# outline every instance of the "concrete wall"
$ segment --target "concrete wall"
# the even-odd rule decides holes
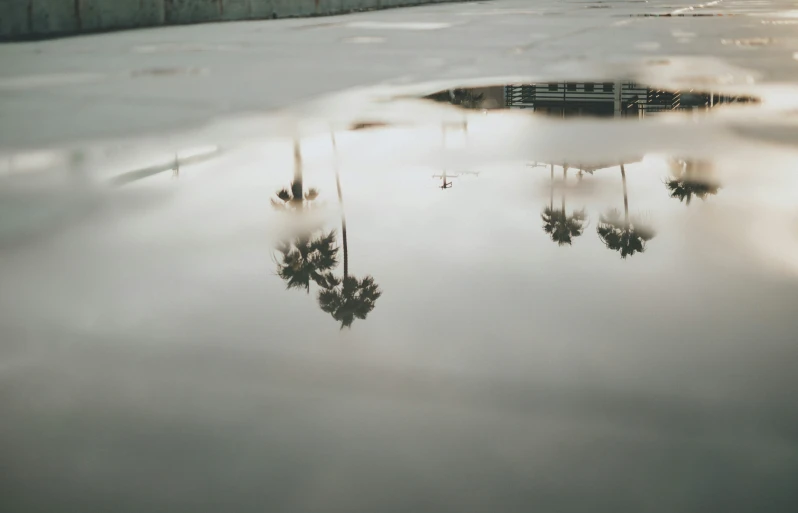
[[[457,0],[0,0],[0,40],[22,40],[61,36],[89,32],[132,28],[220,21],[247,20],[335,14],[361,10],[448,2]]]

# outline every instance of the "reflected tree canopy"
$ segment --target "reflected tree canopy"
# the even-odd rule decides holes
[[[282,241],[276,246],[277,274],[287,285],[287,289],[303,289],[309,293],[311,283],[316,283],[319,288],[317,300],[320,308],[341,323],[341,328],[351,327],[355,319],[365,319],[374,308],[376,301],[382,293],[372,277],[368,276],[361,279],[349,275],[349,257],[346,220],[344,214],[340,180],[336,163],[336,181],[341,209],[341,229],[344,265],[342,278],[332,273],[339,264],[337,238],[337,230],[331,230],[325,233],[312,224],[296,230],[299,234]],[[319,194],[315,188],[304,192],[303,185],[302,160],[298,141],[294,140],[294,178],[289,187],[278,190],[271,202],[276,210],[293,214],[298,214],[308,211]],[[335,150],[335,140],[333,135],[333,147]]]
[[[585,223],[587,218],[584,209],[576,211],[571,215],[567,215],[566,206],[566,194],[564,190],[562,196],[561,208],[556,210],[553,206],[554,188],[553,174],[554,176],[554,166],[552,163],[551,168],[551,182],[550,205],[544,209],[541,215],[544,231],[550,236],[551,240],[561,246],[566,245],[571,245],[575,237],[581,236],[584,232]],[[567,180],[568,165],[563,165],[563,183]]]
[[[280,255],[278,260],[277,275],[286,282],[288,289],[304,289],[309,293],[310,283],[314,282],[322,288],[334,286],[335,281],[331,272],[338,264],[338,248],[336,244],[336,231],[332,230],[326,234],[316,235],[301,235],[290,241],[282,241],[276,249]]]
[[[484,93],[478,93],[470,89],[450,89],[425,97],[435,101],[447,103],[469,109],[476,109],[480,107],[485,97]]]
[[[671,162],[671,167],[673,171],[673,176],[665,182],[667,188],[671,197],[689,205],[693,197],[696,197],[704,200],[709,196],[717,194],[720,187],[712,181],[709,175],[709,168],[708,164],[704,162],[688,160],[688,161],[678,159]]]
[[[317,297],[320,308],[331,315],[333,319],[341,323],[341,329],[350,327],[356,319],[364,320],[374,309],[377,300],[383,293],[370,275],[360,279],[349,275],[349,258],[347,228],[340,177],[337,161],[337,148],[334,134],[331,134],[332,143],[334,152],[334,166],[337,191],[341,213],[341,230],[344,262],[342,278],[338,278],[329,273],[322,275],[325,283],[319,292]]]
[[[272,198],[271,203],[274,208],[278,210],[289,211],[300,211],[309,208],[311,204],[318,196],[318,191],[312,188],[305,192],[304,189],[303,164],[300,144],[298,139],[294,139],[293,144],[294,168],[294,176],[288,188],[279,189],[276,193],[276,199]]]
[[[583,235],[586,216],[584,210],[576,211],[570,216],[566,215],[565,209],[553,209],[550,207],[546,207],[541,215],[541,217],[544,222],[543,228],[546,233],[550,235],[551,240],[555,242],[559,245],[571,245],[573,238]]]
[[[335,229],[325,234],[319,230],[305,227],[296,230],[297,234],[289,239],[281,241],[276,248],[279,255],[277,259],[277,275],[286,282],[288,289],[304,289],[309,293],[310,283],[314,282],[321,287],[331,286],[331,272],[338,264],[336,237]],[[289,187],[278,190],[275,198],[271,198],[271,204],[276,210],[294,214],[299,214],[309,209],[312,203],[318,196],[317,189],[303,190],[303,174],[301,154],[298,140],[294,140],[294,178]]]
[[[623,187],[624,209],[623,219],[618,209],[613,209],[601,216],[597,228],[598,235],[607,248],[619,252],[623,259],[646,250],[646,242],[654,238],[655,234],[654,230],[640,222],[630,219],[629,206],[625,167],[622,163],[620,167]]]
[[[599,237],[607,248],[619,252],[622,258],[626,258],[635,254],[644,252],[646,248],[646,242],[650,240],[655,236],[655,232],[649,227],[637,224],[628,219],[623,219],[620,212],[616,209],[614,209],[601,216],[597,229]]]
[[[368,275],[362,279],[358,279],[352,276],[346,276],[341,280],[334,278],[334,286],[319,290],[318,301],[322,310],[328,313],[337,321],[341,322],[341,328],[350,327],[355,319],[366,319],[367,315],[374,309],[376,301],[382,293],[372,277]]]
[[[293,181],[289,187],[281,189],[276,192],[276,198],[271,198],[271,204],[276,210],[289,211],[300,211],[305,210],[311,207],[312,203],[318,196],[318,189],[312,188],[303,194],[299,188],[298,196],[294,196],[294,191],[296,187]]]

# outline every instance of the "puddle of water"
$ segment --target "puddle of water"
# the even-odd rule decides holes
[[[714,108],[733,105],[756,104],[759,100],[750,96],[703,92],[691,89],[683,91],[655,88],[627,80],[595,82],[554,82],[519,84],[473,88],[456,88],[438,92],[424,97],[438,102],[448,103],[466,109],[486,110],[497,109],[524,109],[525,112],[563,118],[581,117],[618,118],[642,118],[664,113],[707,113]],[[669,61],[663,61],[660,65],[667,65]]]
[[[703,69],[715,90],[665,88],[629,80],[513,81],[506,85],[419,84],[354,91],[271,116],[234,119],[183,136],[0,157],[0,372],[10,386],[5,398],[11,486],[40,493],[17,497],[18,511],[53,510],[73,503],[77,489],[83,506],[103,505],[111,488],[121,510],[142,510],[162,502],[163,468],[192,482],[231,479],[217,491],[220,503],[238,505],[243,494],[291,509],[307,482],[326,509],[372,510],[375,488],[401,498],[430,492],[439,504],[450,505],[466,485],[495,505],[509,495],[528,498],[522,508],[566,503],[575,488],[598,510],[623,511],[616,498],[644,469],[658,508],[712,510],[715,499],[755,485],[764,495],[783,498],[797,469],[794,403],[798,290],[798,208],[796,200],[798,148],[761,135],[791,122],[790,110],[768,111],[765,88],[737,94]],[[546,474],[555,483],[573,483],[565,493],[528,478],[492,482],[483,475],[507,475],[508,468],[524,476]],[[168,504],[196,504],[195,486],[170,487]],[[759,467],[764,455],[781,465]],[[272,486],[271,475],[292,486]]]

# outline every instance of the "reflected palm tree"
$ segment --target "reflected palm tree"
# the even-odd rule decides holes
[[[334,229],[327,233],[315,236],[307,235],[301,235],[289,242],[283,241],[276,248],[281,255],[277,269],[278,276],[286,282],[288,289],[304,289],[309,293],[310,283],[314,282],[322,288],[333,286],[334,282],[332,271],[338,264],[338,248],[336,244],[336,233]]]
[[[556,210],[553,206],[554,170],[554,165],[551,163],[551,183],[550,206],[546,207],[540,216],[544,222],[543,229],[550,236],[551,240],[561,246],[566,245],[571,245],[574,238],[583,235],[586,218],[584,210],[576,211],[569,217],[566,212],[566,194],[563,190],[561,208]],[[563,177],[564,183],[567,179],[568,165],[563,165]]]
[[[277,275],[286,282],[288,289],[304,289],[309,293],[310,283],[314,282],[321,287],[329,287],[332,271],[338,264],[336,237],[335,229],[325,233],[318,234],[318,228],[305,226],[295,230],[298,234],[277,244],[276,249],[279,254],[277,261]],[[271,203],[274,208],[281,211],[297,214],[307,210],[318,195],[318,191],[314,189],[303,192],[303,174],[301,153],[298,139],[294,139],[294,178],[289,187],[276,191],[277,199],[272,198]]]
[[[693,197],[697,197],[704,201],[709,195],[716,195],[719,189],[718,185],[709,180],[705,163],[689,160],[676,160],[671,163],[674,170],[674,177],[666,181],[665,183],[671,197],[689,205]]]
[[[655,236],[655,232],[649,227],[630,219],[629,212],[625,167],[621,164],[621,170],[624,198],[624,215],[623,220],[618,209],[612,209],[605,214],[601,215],[597,230],[598,235],[607,248],[619,252],[623,259],[646,250],[646,242],[650,240]]]
[[[271,202],[273,207],[278,210],[287,211],[291,210],[296,212],[308,209],[313,201],[318,197],[318,189],[312,188],[305,192],[303,182],[303,170],[300,144],[298,139],[294,139],[293,145],[294,155],[294,177],[288,188],[282,188],[276,192],[277,199],[272,198]]]
[[[376,300],[381,296],[382,292],[371,276],[361,279],[351,276],[345,275],[343,280],[339,280],[335,286],[320,290],[318,298],[319,304],[322,310],[330,314],[337,321],[341,322],[341,328],[351,327],[355,319],[366,319],[367,315],[374,309]]]
[[[370,275],[360,279],[349,275],[349,268],[347,230],[339,173],[336,157],[335,172],[337,190],[341,212],[342,240],[344,259],[343,278],[337,278],[330,273],[324,278],[328,281],[326,286],[319,291],[318,298],[319,305],[323,311],[327,312],[337,321],[341,322],[341,330],[345,327],[351,327],[355,319],[366,319],[367,315],[374,309],[376,301],[383,293]],[[337,154],[337,149],[334,134],[331,133],[333,148]]]

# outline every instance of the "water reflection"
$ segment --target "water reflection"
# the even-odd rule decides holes
[[[621,257],[625,259],[629,256],[646,251],[646,243],[655,237],[655,231],[640,219],[630,216],[625,164],[619,164],[623,187],[624,209],[623,215],[618,209],[609,209],[600,215],[597,231],[598,236],[607,248],[620,253]],[[545,207],[541,215],[543,222],[543,230],[550,236],[551,240],[561,246],[572,245],[574,238],[583,235],[587,219],[585,209],[577,210],[568,216],[566,208],[567,188],[566,190],[568,170],[572,167],[563,163],[563,186],[560,209],[554,208],[554,164],[550,164],[550,192],[549,205]],[[615,167],[603,164],[595,165],[580,164],[573,167],[578,170],[579,181],[583,172],[592,175],[597,170]]]
[[[597,229],[598,236],[608,249],[619,252],[623,259],[646,250],[646,242],[650,241],[655,235],[654,230],[637,219],[630,218],[625,165],[620,163],[624,200],[624,214],[622,220],[620,213],[617,209],[611,209],[601,216]]]
[[[453,176],[447,174],[449,173],[444,169],[441,175],[433,175],[433,178],[438,178],[442,180],[441,185],[438,187],[445,190],[450,188],[453,186],[453,182],[449,178]],[[455,177],[458,175],[454,175]]]
[[[355,319],[364,320],[373,309],[382,292],[371,275],[360,278],[349,275],[349,249],[343,197],[337,160],[337,147],[334,136],[330,135],[334,152],[334,170],[340,210],[341,233],[343,252],[343,274],[339,277],[332,272],[339,266],[337,235],[335,228],[325,232],[322,223],[306,219],[292,227],[292,235],[278,243],[275,249],[280,255],[277,260],[277,275],[286,282],[288,289],[304,289],[309,295],[311,281],[318,286],[317,300],[320,308],[341,324],[341,328],[351,327]],[[271,199],[272,207],[284,213],[300,215],[308,213],[320,192],[314,188],[304,191],[303,165],[300,144],[294,140],[294,177],[289,188],[277,190],[277,200]]]
[[[441,147],[443,151],[447,151],[447,136],[453,133],[460,132],[465,139],[468,133],[468,123],[465,118],[462,123],[448,125],[444,122],[441,126]],[[432,178],[441,179],[440,189],[445,190],[453,187],[453,183],[449,178],[454,178],[459,176],[461,172],[454,174],[449,173],[445,165],[442,174],[434,174]],[[470,93],[470,101],[481,101],[481,96]],[[477,173],[464,173],[467,174],[479,174]],[[464,141],[467,145],[467,138]],[[462,99],[460,101],[466,101]]]
[[[336,233],[334,229],[326,233],[309,235],[305,234],[299,235],[291,240],[280,242],[276,249],[280,255],[277,268],[277,275],[286,282],[288,289],[305,289],[309,294],[311,281],[315,283],[320,287],[325,288],[334,286],[335,281],[332,276],[331,272],[338,264],[338,248],[336,244]]]
[[[717,194],[720,187],[716,181],[711,177],[711,164],[705,161],[676,159],[672,159],[670,163],[673,177],[666,181],[666,185],[671,197],[676,199],[689,205],[693,197],[697,197],[704,201],[709,196]]]
[[[436,101],[456,105],[468,109],[476,109],[481,108],[485,98],[485,93],[473,88],[458,88],[439,92],[429,96],[426,98]]]
[[[670,90],[649,86],[625,79],[611,81],[555,82],[528,83],[470,88],[457,88],[438,92],[424,97],[430,100],[447,103],[467,109],[498,109],[502,108],[525,109],[543,115],[566,118],[579,116],[641,118],[654,114],[671,111],[695,111],[708,110],[721,105],[740,103],[754,103],[759,100],[748,96],[723,94],[710,91],[684,90]]]
[[[622,495],[638,477],[681,492],[665,499],[674,511],[697,511],[723,493],[752,483],[774,494],[794,488],[796,418],[790,391],[795,389],[796,215],[793,191],[795,151],[742,145],[736,137],[721,146],[688,145],[667,136],[646,145],[623,137],[647,123],[586,122],[607,148],[594,149],[577,122],[535,120],[516,142],[526,150],[468,158],[512,132],[499,130],[502,114],[473,115],[468,140],[453,129],[442,152],[439,123],[338,132],[339,161],[328,133],[304,135],[299,144],[284,137],[223,153],[218,160],[182,168],[177,185],[163,171],[119,188],[84,223],[3,252],[1,270],[5,293],[0,312],[3,369],[12,394],[6,399],[12,486],[41,493],[10,511],[59,510],[53,503],[85,498],[86,510],[104,510],[101,489],[117,490],[124,511],[145,511],[165,493],[176,509],[196,503],[195,484],[228,475],[225,488],[242,492],[221,497],[233,511],[243,495],[257,509],[265,492],[278,511],[325,509],[348,511],[378,509],[360,492],[399,483],[391,494],[409,498],[436,489],[437,509],[490,510],[506,496],[558,497],[561,485]],[[725,189],[712,198],[696,189],[679,204],[665,183],[669,161],[655,155],[632,163],[632,155],[653,153],[676,156],[674,180],[690,184],[712,174]],[[174,483],[144,482],[168,465],[181,480]],[[597,497],[598,510],[621,511],[635,498],[613,502]],[[656,214],[658,235],[634,216],[642,209]],[[550,475],[544,485],[507,477],[509,468],[519,475]],[[451,506],[465,486],[485,494],[475,507],[469,496]],[[436,192],[443,169],[459,191]],[[140,194],[164,199],[125,207],[122,201]],[[713,208],[684,208],[691,196],[706,197]],[[4,221],[16,215],[3,193]],[[467,180],[463,167],[481,171],[480,180]],[[574,125],[573,145],[557,143]],[[695,484],[710,475],[710,490]],[[431,484],[428,476],[452,476]],[[424,147],[404,160],[414,144]]]
[[[343,247],[344,268],[342,280],[332,276],[328,287],[321,290],[318,295],[318,302],[322,310],[328,313],[337,321],[341,322],[341,328],[350,327],[356,318],[365,320],[367,316],[374,309],[376,300],[383,294],[372,277],[368,275],[361,279],[349,275],[349,258],[347,234],[347,228],[337,155],[337,146],[334,133],[331,137],[334,153],[334,166],[336,185],[341,215],[341,227]]]
[[[273,199],[271,201],[273,208],[280,210],[289,210],[300,211],[309,208],[312,202],[316,200],[318,196],[318,190],[314,188],[310,188],[306,193],[304,190],[304,185],[301,149],[299,140],[294,139],[293,143],[294,163],[294,177],[288,188],[283,188],[276,192],[277,200]]]
[[[370,275],[360,279],[349,275],[345,272],[342,280],[336,279],[335,285],[321,290],[318,296],[319,305],[323,311],[327,312],[337,321],[341,322],[341,328],[350,327],[356,318],[365,320],[368,314],[374,309],[376,301],[383,293]]]
[[[541,217],[544,222],[543,229],[550,236],[552,241],[556,242],[560,246],[566,245],[571,245],[573,238],[583,235],[586,218],[585,209],[573,212],[569,217],[566,212],[566,193],[565,186],[563,189],[561,200],[561,209],[555,209],[553,204],[554,198],[554,165],[551,163],[550,170],[551,174],[550,178],[551,182],[550,193],[550,205],[544,209]],[[567,178],[568,166],[563,164],[563,187],[567,183]]]
[[[331,286],[331,271],[338,263],[335,229],[323,234],[320,228],[303,226],[285,240],[280,241],[275,248],[279,254],[277,265],[277,275],[286,282],[288,289],[305,289],[309,294],[311,281],[322,287]],[[272,208],[285,213],[291,212],[299,214],[310,209],[312,204],[318,197],[318,189],[312,188],[305,192],[300,143],[295,139],[293,143],[294,157],[294,177],[288,188],[282,188],[276,192],[276,198],[271,199]]]

